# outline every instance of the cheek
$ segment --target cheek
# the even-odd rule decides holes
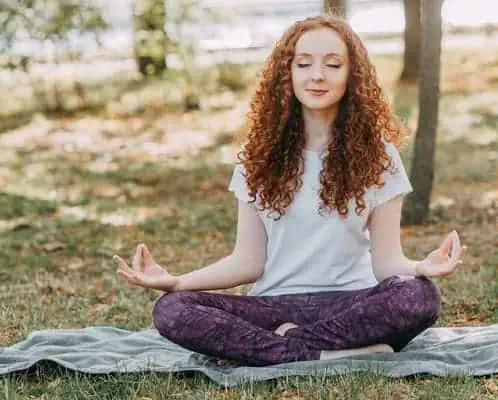
[[[329,81],[333,92],[335,97],[342,97],[344,94],[347,88],[348,82],[347,76],[343,76],[339,77],[336,76],[334,80]]]
[[[344,95],[345,92],[347,88],[348,84],[347,80],[343,80],[345,81],[338,82],[336,86],[336,90],[342,95],[340,96]]]
[[[302,87],[306,80],[306,75],[302,72],[294,70],[293,70],[291,75],[292,79],[292,83],[295,88],[297,88]]]
[[[348,82],[348,75],[347,71],[337,71],[337,73],[330,76],[329,81],[332,85],[336,86],[337,88],[346,87]]]
[[[293,73],[292,76],[292,85],[294,93],[298,100],[302,101],[305,94],[306,83],[307,81],[306,76],[305,76],[301,73]]]

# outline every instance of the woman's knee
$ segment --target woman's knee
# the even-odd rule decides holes
[[[440,290],[434,282],[426,278],[416,278],[414,279],[404,281],[404,286],[401,297],[397,300],[404,313],[411,316],[414,320],[418,320],[421,324],[430,325],[434,323],[440,314],[442,301]]]
[[[408,307],[412,308],[420,319],[434,323],[441,312],[441,292],[436,284],[430,279],[423,277],[419,277],[407,282],[408,290],[408,298],[410,303]]]
[[[173,292],[162,295],[155,303],[152,311],[154,327],[158,330],[161,335],[170,339],[177,329],[177,325],[181,320],[181,315],[195,302],[196,292],[182,291],[180,292]]]

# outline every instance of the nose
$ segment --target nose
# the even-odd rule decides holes
[[[318,82],[324,79],[324,74],[321,65],[316,65],[318,66],[315,66],[312,72],[312,79],[314,82]]]

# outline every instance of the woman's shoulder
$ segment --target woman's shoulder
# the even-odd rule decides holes
[[[398,147],[396,146],[394,142],[383,136],[381,136],[381,141],[384,143],[386,151],[388,154],[399,151],[398,150]]]

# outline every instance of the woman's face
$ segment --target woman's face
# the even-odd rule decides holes
[[[303,106],[312,110],[321,111],[336,109],[345,92],[347,86],[349,67],[348,53],[346,44],[335,30],[328,28],[321,28],[303,33],[296,45],[294,58],[292,62],[291,73],[294,93]]]

